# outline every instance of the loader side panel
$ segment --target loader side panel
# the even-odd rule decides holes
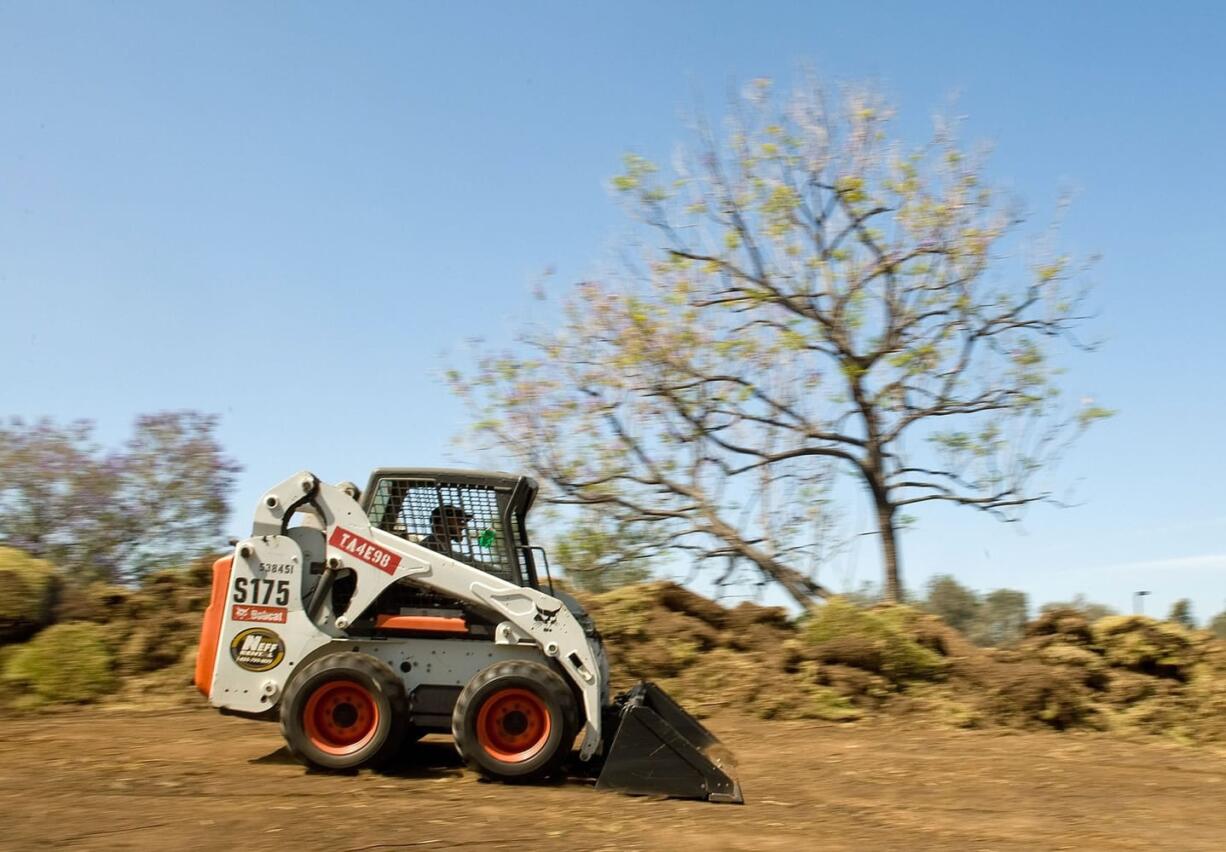
[[[205,697],[209,697],[222,625],[228,598],[233,559],[232,555],[218,559],[214,564],[210,600],[203,618],[196,662],[194,681],[197,688]]]
[[[292,535],[266,535],[243,541],[236,549],[225,593],[217,603],[222,613],[209,699],[213,706],[242,713],[261,713],[276,707],[297,666],[313,651],[333,638],[310,619],[303,603],[312,579],[303,548]],[[322,533],[315,531],[322,546]]]

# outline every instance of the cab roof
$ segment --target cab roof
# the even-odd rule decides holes
[[[448,468],[379,467],[370,474],[365,493],[370,495],[379,479],[417,479],[432,480],[470,487],[484,487],[500,490],[514,491],[517,486],[526,491],[523,512],[532,506],[539,490],[539,485],[532,477],[500,471]]]

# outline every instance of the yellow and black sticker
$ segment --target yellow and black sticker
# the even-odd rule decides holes
[[[236,664],[247,671],[258,672],[271,670],[281,663],[285,655],[285,645],[277,633],[264,628],[252,628],[244,630],[235,636],[230,644],[231,656]]]

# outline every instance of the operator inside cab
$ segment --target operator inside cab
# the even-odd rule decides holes
[[[475,517],[458,506],[444,503],[433,510],[430,517],[431,533],[418,542],[422,546],[449,555],[453,552],[453,542],[458,542],[463,539],[466,526]]]
[[[430,533],[415,543],[451,558],[460,558],[453,545],[463,540],[468,523],[475,517],[458,506],[451,504],[442,504],[435,507],[430,514]],[[401,580],[388,589],[383,603],[393,612],[403,611],[403,607],[438,606],[443,605],[460,609],[459,603],[436,593],[425,591],[419,588],[409,580]],[[333,605],[340,611],[344,611],[356,587],[356,573],[347,570],[333,585],[334,592]],[[482,570],[488,570],[482,563],[466,558],[466,562]]]

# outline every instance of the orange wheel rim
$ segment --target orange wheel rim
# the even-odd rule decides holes
[[[548,741],[552,727],[552,720],[547,707],[540,697],[527,689],[509,688],[494,693],[481,705],[476,722],[476,732],[478,741],[483,750],[493,758],[506,763],[522,763],[539,754]]]
[[[374,737],[378,728],[380,715],[377,701],[365,686],[351,680],[339,680],[322,684],[311,695],[302,714],[305,732],[312,745],[327,754],[340,756],[356,753],[368,744]]]

